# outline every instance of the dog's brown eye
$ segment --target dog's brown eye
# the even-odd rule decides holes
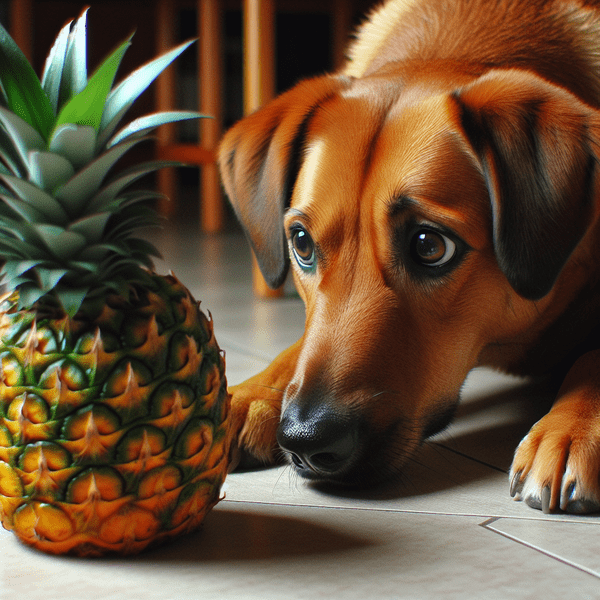
[[[297,262],[302,269],[307,270],[311,270],[314,268],[316,260],[315,255],[315,248],[314,243],[311,237],[303,227],[297,226],[292,230],[291,240],[293,252]]]
[[[456,251],[456,244],[448,237],[436,231],[430,230],[420,230],[414,237],[412,241],[412,254],[414,259],[422,265],[436,267],[447,264],[455,255]]]

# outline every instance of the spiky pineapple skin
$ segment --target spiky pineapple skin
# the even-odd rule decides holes
[[[134,301],[111,295],[106,303],[86,301],[74,319],[18,310],[15,292],[0,299],[0,517],[5,528],[14,532],[23,542],[50,553],[83,555],[132,554],[198,527],[209,510],[218,502],[229,461],[229,397],[226,385],[224,357],[214,337],[212,323],[177,278],[152,274],[153,288],[138,290]]]

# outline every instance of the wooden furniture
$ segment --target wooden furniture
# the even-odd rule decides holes
[[[241,5],[243,17],[244,97],[244,110],[247,115],[269,101],[275,95],[275,17],[278,4],[299,11],[330,11],[333,16],[333,54],[336,67],[342,63],[354,4],[351,0],[243,0],[155,0],[156,21],[155,42],[157,54],[177,46],[177,8],[181,5],[195,5],[198,23],[198,75],[200,94],[197,110],[214,118],[199,120],[199,143],[180,143],[177,139],[175,125],[162,126],[157,133],[157,159],[174,160],[200,166],[201,172],[200,211],[202,231],[211,233],[223,230],[225,217],[224,202],[216,161],[216,152],[222,132],[223,57],[222,46],[222,16],[225,5]],[[10,33],[29,59],[32,55],[32,18],[35,0],[12,0],[10,4]],[[172,65],[158,78],[156,90],[156,111],[166,111],[178,108],[176,70]],[[161,203],[160,210],[167,215],[173,212],[177,201],[176,172],[172,169],[162,169],[158,175],[159,190],[172,200]],[[254,263],[254,286],[256,294],[261,297],[282,296],[282,290],[270,290]]]
[[[201,228],[210,233],[219,231],[223,228],[224,208],[216,162],[216,149],[222,129],[222,94],[221,11],[220,0],[197,0],[198,34],[198,77],[200,85],[199,111],[213,118],[199,120],[199,144],[182,144],[177,142],[174,125],[163,126],[159,130],[157,140],[157,154],[159,159],[174,160],[199,165],[202,171],[200,196],[201,200]],[[176,13],[171,0],[158,0],[156,6],[156,44],[158,52],[162,53],[175,46],[179,42],[175,38],[176,24]],[[176,105],[177,82],[174,68],[169,68],[158,78],[156,96],[156,107],[158,111],[172,110]],[[172,203],[164,203],[161,207],[162,212],[168,214],[173,210],[176,194],[175,172],[171,169],[163,169],[159,175],[159,189],[171,199]]]
[[[244,0],[244,104],[245,114],[249,114],[273,98],[275,94],[275,9],[275,0]],[[333,14],[333,49],[336,66],[342,65],[351,19],[351,3],[346,0],[332,0],[331,7]],[[254,258],[253,263],[253,285],[255,294],[262,298],[282,297],[284,287],[274,290],[267,285]]]
[[[275,25],[275,11],[274,0],[244,0],[244,113],[248,114],[256,110],[275,96],[275,83],[274,79],[275,67],[274,47]],[[254,292],[258,297],[265,298],[282,297],[284,287],[274,290],[267,285],[260,271],[255,257],[253,257],[253,286]]]
[[[200,144],[181,144],[176,141],[174,125],[165,126],[160,129],[157,147],[158,158],[170,160],[180,160],[187,163],[200,165],[202,171],[200,196],[201,200],[201,226],[205,232],[216,232],[222,229],[224,217],[223,198],[216,163],[216,152],[219,139],[222,133],[222,101],[221,0],[197,0],[199,43],[198,76],[200,83],[199,111],[211,115],[214,119],[201,119],[200,124]],[[244,36],[244,110],[246,114],[255,110],[274,96],[275,88],[274,76],[275,70],[274,54],[275,12],[274,0],[243,0]],[[157,0],[157,46],[159,51],[164,51],[175,45],[175,13],[172,2],[168,0]],[[157,93],[157,110],[170,110],[175,104],[176,83],[174,69],[168,69],[159,79]],[[160,173],[159,186],[162,192],[174,201],[176,193],[175,172],[171,169],[165,169]],[[272,290],[266,285],[255,263],[253,268],[255,293],[261,297],[281,296],[282,290]],[[172,209],[166,201],[161,208],[167,215]]]

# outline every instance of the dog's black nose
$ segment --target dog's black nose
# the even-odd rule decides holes
[[[358,443],[358,432],[353,420],[346,414],[322,404],[308,407],[293,403],[284,412],[277,433],[277,440],[282,449],[287,452],[300,474],[310,478],[334,478],[346,471],[355,459]]]

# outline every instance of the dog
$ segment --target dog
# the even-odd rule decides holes
[[[600,510],[600,346],[593,331],[600,325],[600,117],[600,0],[389,0],[369,15],[350,47],[347,63],[339,72],[304,80],[231,128],[222,139],[218,160],[225,190],[246,233],[266,282],[275,288],[283,283],[291,263],[295,285],[307,309],[304,337],[278,356],[266,370],[231,390],[234,434],[239,452],[264,462],[274,462],[282,451],[301,477],[340,485],[367,486],[395,477],[426,438],[447,426],[455,411],[463,382],[472,368],[486,365],[510,373],[535,376],[565,368],[565,376],[552,409],[532,429],[517,448],[510,473],[510,495],[546,512],[588,513]]]

